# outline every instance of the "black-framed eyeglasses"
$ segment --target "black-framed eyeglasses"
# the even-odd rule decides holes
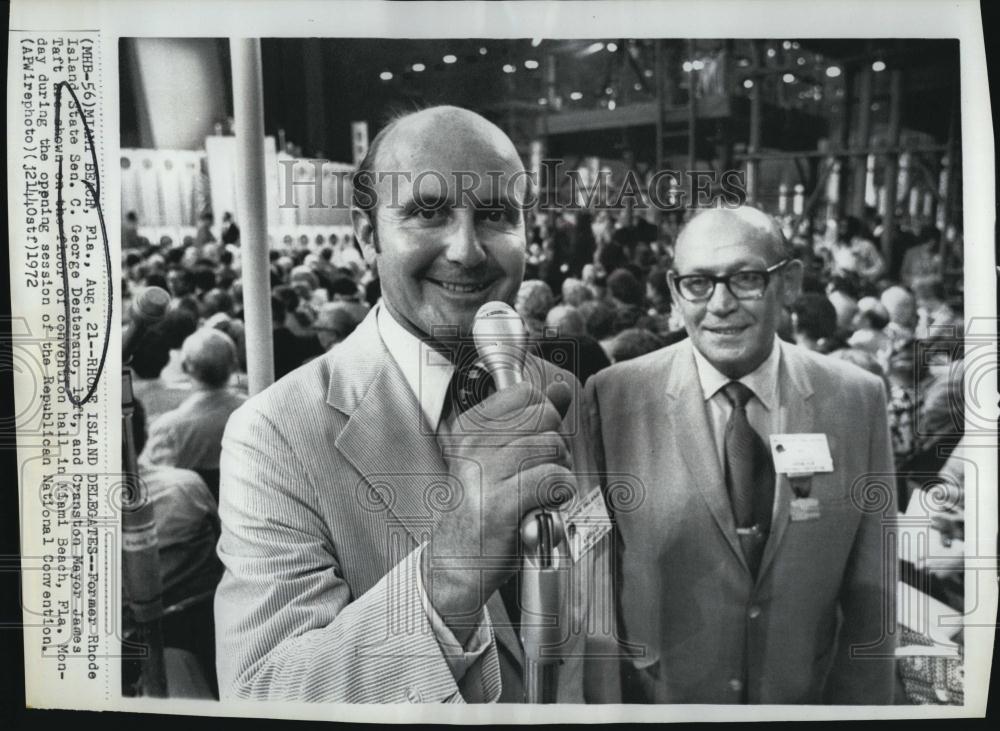
[[[788,264],[792,260],[787,258],[764,270],[744,270],[725,275],[697,274],[678,276],[672,272],[670,276],[678,293],[686,300],[692,302],[706,302],[713,296],[717,284],[722,283],[737,300],[752,300],[762,298],[770,281],[770,276]]]

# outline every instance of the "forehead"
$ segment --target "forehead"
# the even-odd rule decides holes
[[[777,260],[777,248],[769,232],[733,216],[705,216],[693,220],[682,233],[675,247],[674,267],[682,273],[695,269],[704,270],[751,266],[765,268]]]
[[[417,182],[424,193],[439,192],[443,184],[450,193],[458,187],[475,190],[481,194],[486,189],[499,187],[501,193],[511,177],[523,171],[521,160],[511,141],[500,130],[484,120],[441,114],[430,118],[404,119],[385,139],[378,154],[376,173],[382,176],[377,182],[381,189],[392,185],[391,175],[400,174],[397,178],[399,189],[404,191]],[[517,190],[524,190],[523,181],[519,181]]]

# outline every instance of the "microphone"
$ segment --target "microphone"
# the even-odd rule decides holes
[[[561,600],[557,564],[560,553],[555,544],[555,528],[552,514],[542,509],[535,509],[526,514],[521,521],[520,532],[523,554],[520,582],[521,623],[519,628],[524,654],[524,681],[525,703],[553,703],[558,683],[558,657],[544,651],[556,646],[560,638],[560,624],[545,623],[545,619],[560,613]],[[504,302],[491,301],[480,307],[475,316],[472,331],[473,340],[481,362],[500,390],[522,382],[528,335],[523,321],[513,308]]]
[[[522,319],[510,305],[499,301],[490,301],[481,306],[475,316],[472,331],[473,340],[483,366],[494,380],[497,390],[502,390],[523,381],[523,372],[528,334]]]
[[[123,363],[128,362],[138,346],[142,338],[151,327],[163,319],[169,306],[170,296],[168,292],[162,288],[153,286],[142,291],[133,301],[130,309],[131,313],[131,326],[123,336],[122,345]]]

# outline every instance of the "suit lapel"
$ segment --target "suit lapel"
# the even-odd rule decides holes
[[[687,480],[695,484],[733,552],[745,570],[749,571],[736,531],[732,509],[707,412],[694,358],[689,343],[687,352],[678,354],[675,365],[667,374],[667,392],[676,402],[675,407],[666,410],[671,423],[669,433],[675,437],[677,450],[689,474]],[[674,465],[667,465],[668,471]]]
[[[816,428],[812,386],[808,376],[804,356],[794,347],[781,342],[781,361],[779,367],[779,407],[778,434],[812,433]],[[758,575],[759,582],[774,560],[790,521],[790,503],[793,496],[788,477],[777,473],[775,489],[776,498],[770,534],[764,550]]]
[[[358,486],[358,501],[367,506],[379,502],[418,544],[428,540],[436,512],[433,507],[440,494],[431,491],[432,486],[445,483],[452,487],[436,436],[430,430],[416,396],[409,387],[398,365],[385,347],[378,332],[375,308],[342,346],[341,357],[332,361],[327,403],[350,417],[334,445],[363,477]],[[487,603],[497,641],[504,644],[519,668],[522,662],[521,647],[499,593],[495,591]]]

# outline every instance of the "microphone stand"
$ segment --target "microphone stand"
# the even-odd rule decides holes
[[[527,514],[520,524],[523,556],[520,578],[521,619],[520,633],[524,654],[524,701],[530,704],[555,703],[558,684],[558,667],[560,660],[555,651],[561,641],[560,610],[560,579],[558,567],[561,552],[553,544],[553,515],[543,510],[535,510]]]

